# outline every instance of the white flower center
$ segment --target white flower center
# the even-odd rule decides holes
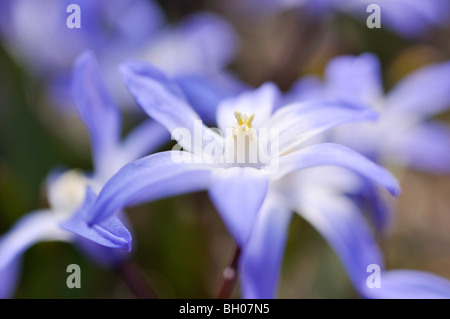
[[[63,214],[65,216],[69,216],[75,212],[82,204],[85,198],[86,188],[89,183],[89,179],[83,175],[81,171],[75,170],[71,170],[62,174],[49,186],[48,193],[48,200],[51,208],[59,214]]]
[[[226,162],[232,164],[243,164],[247,165],[252,164],[258,164],[258,139],[256,131],[252,125],[255,115],[253,114],[249,116],[244,115],[235,110],[234,114],[236,118],[237,122],[231,129],[231,135],[227,131],[226,150]]]

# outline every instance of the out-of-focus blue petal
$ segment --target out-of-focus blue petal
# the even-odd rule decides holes
[[[281,100],[281,94],[278,88],[275,84],[269,82],[262,85],[257,89],[245,92],[235,97],[231,97],[222,101],[218,106],[216,118],[217,118],[218,127],[224,132],[229,128],[233,127],[236,122],[234,112],[237,111],[245,115],[249,116],[253,114],[256,115],[251,125],[256,128],[260,127],[271,115],[274,108]]]
[[[189,103],[205,123],[214,124],[216,123],[216,117],[217,105],[221,101],[229,96],[224,90],[209,79],[202,76],[180,76],[173,80],[180,86],[180,87],[184,93]]]
[[[84,52],[77,60],[75,64],[73,76],[73,91],[74,97],[80,117],[88,129],[90,134],[92,149],[95,171],[99,174],[105,170],[108,170],[108,163],[114,154],[120,136],[121,124],[119,109],[112,99],[103,83],[101,79],[100,72],[93,52]]]
[[[368,288],[366,285],[361,292],[366,298],[393,299],[450,299],[450,281],[444,278],[427,272],[410,270],[389,270],[381,273],[380,288]]]
[[[5,14],[9,18],[1,22],[7,24],[5,35],[9,47],[13,53],[33,69],[44,74],[57,74],[68,70],[77,56],[86,49],[90,49],[103,56],[110,56],[115,54],[119,51],[133,50],[151,35],[162,21],[161,12],[154,3],[146,0],[62,0],[58,1],[50,0],[42,0],[38,2],[31,0],[21,0],[17,1],[8,1],[11,5]],[[66,12],[67,7],[71,4],[79,5],[81,12],[81,28],[68,28],[65,23],[71,12]]]
[[[88,210],[92,207],[96,199],[96,195],[88,188],[86,192],[86,195],[84,203],[70,219],[59,224],[62,228],[88,239],[103,246],[114,248],[121,248],[130,252],[132,239],[130,233],[117,216],[113,215],[93,225],[88,225],[86,220]]]
[[[357,207],[349,200],[341,196],[334,196],[330,194],[319,192],[305,192],[296,198],[297,212],[315,227],[323,236],[338,255],[346,270],[353,284],[358,291],[363,290],[367,283],[367,279],[371,273],[366,272],[369,265],[376,264],[383,270],[384,265],[382,255],[374,239],[366,222]]]
[[[282,204],[283,199],[272,199],[268,197],[263,204],[255,222],[250,239],[243,249],[240,261],[242,294],[244,298],[257,299],[264,299],[276,297],[277,288],[289,225],[293,213]]]
[[[163,26],[164,20],[164,15],[160,7],[153,0],[147,1],[137,0],[116,0],[112,1],[104,1],[103,7],[103,11],[107,21],[113,21],[115,35],[112,39],[117,50],[130,49],[130,47],[142,46],[143,42],[148,40],[154,33]],[[113,48],[107,48],[111,50]]]
[[[21,270],[21,258],[16,258],[0,270],[0,299],[11,298],[15,291],[18,283],[19,277]]]
[[[208,186],[210,170],[215,166],[206,164],[186,163],[177,163],[173,158],[184,153],[192,155],[186,152],[169,151],[153,154],[125,165],[105,184],[94,205],[89,211],[87,215],[87,222],[92,225],[107,219],[130,202],[143,194],[147,196],[148,201],[170,196],[175,193],[178,194],[181,188],[186,192],[193,191],[189,189],[189,182],[196,191],[200,188],[197,182],[191,182],[196,178],[205,183],[204,188],[205,190]]]
[[[191,135],[191,139],[179,141],[183,148],[197,153],[203,151],[203,140],[209,140],[221,141],[221,137],[208,128],[202,123],[200,118],[192,109],[188,104],[181,90],[176,83],[171,80],[162,72],[150,64],[141,62],[131,62],[122,66],[121,70],[128,88],[136,100],[139,106],[150,116],[166,127],[171,133],[176,129],[180,129],[187,130]],[[200,134],[202,136],[195,136]]]
[[[414,116],[427,117],[443,111],[450,108],[450,61],[443,63],[439,63],[424,67],[412,73],[406,77],[391,90],[387,97],[387,101],[388,109],[392,112],[401,112],[408,116]]]
[[[325,98],[341,100],[358,104],[362,103],[370,107],[374,100],[383,95],[383,88],[381,78],[381,69],[379,61],[375,55],[367,53],[359,56],[340,56],[335,58],[328,63],[325,72],[325,77],[326,81],[323,94],[325,95]]]
[[[388,171],[380,166],[369,160],[360,154],[348,148],[338,144],[328,143],[311,145],[279,158],[279,170],[276,175],[279,177],[291,172],[311,167],[324,166],[336,166],[346,168],[362,176],[367,178],[385,188],[393,195],[396,196],[400,194],[400,188],[398,183],[394,176]]]
[[[195,55],[202,64],[201,69],[211,72],[216,72],[222,70],[231,60],[234,56],[237,44],[237,37],[233,28],[226,20],[216,14],[208,13],[198,13],[190,16],[179,26],[177,32],[180,32],[180,39],[187,41],[197,51]]]
[[[298,102],[302,102],[310,100],[316,100],[322,98],[323,100],[323,85],[319,78],[315,76],[306,76],[303,77],[293,84],[290,90],[286,95],[284,99],[284,105]]]
[[[450,127],[446,124],[435,121],[431,121],[413,127],[392,137],[392,139],[389,144],[389,148],[386,152],[387,159],[393,162],[420,170],[437,174],[446,174],[450,173]]]
[[[230,62],[234,55],[236,46],[236,37],[234,29],[226,20],[215,14],[202,12],[190,15],[185,19],[176,27],[169,27],[153,35],[147,47],[142,50],[137,58],[148,61],[160,68],[171,76],[176,76],[190,74],[213,75],[217,74]]]
[[[225,75],[217,77],[210,77],[199,75],[185,75],[176,77],[174,80],[182,90],[185,95],[187,100],[192,107],[200,116],[203,121],[208,124],[216,125],[216,115],[217,107],[222,100],[235,95],[243,91],[248,88],[243,83],[239,81],[231,75]]]
[[[377,114],[373,111],[364,107],[359,107],[342,102],[327,102],[312,101],[308,102],[296,103],[281,108],[267,121],[266,126],[270,129],[275,129],[279,132],[278,137],[273,138],[270,144],[278,146],[278,154],[282,154],[290,150],[316,135],[341,124],[366,120],[373,120],[377,119]]]
[[[232,168],[216,170],[212,176],[211,185],[209,188],[209,194],[212,201],[215,205],[229,231],[240,247],[244,247],[249,238],[260,208],[265,198],[268,185],[268,178],[256,169],[248,167],[232,167]]]
[[[129,133],[121,145],[121,153],[126,156],[122,164],[123,165],[131,161],[150,154],[154,152],[170,140],[170,135],[167,131],[167,129],[157,122],[153,120],[145,120]]]
[[[27,248],[36,243],[42,241],[54,240],[67,241],[71,240],[71,235],[58,227],[58,217],[54,212],[47,210],[41,210],[39,211],[31,212],[19,220],[9,232],[3,235],[0,239],[0,271],[6,267],[24,252]]]

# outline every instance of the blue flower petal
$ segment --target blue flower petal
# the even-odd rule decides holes
[[[291,88],[284,98],[284,105],[285,105],[297,102],[302,102],[310,100],[317,100],[323,98],[323,85],[319,78],[315,76],[306,76],[301,78],[293,84]]]
[[[229,231],[240,247],[244,247],[249,238],[260,208],[265,198],[268,185],[268,178],[256,169],[248,167],[232,167],[232,168],[216,170],[212,176],[211,185],[209,189],[209,194],[212,201],[215,205]]]
[[[400,192],[400,188],[398,183],[394,176],[388,171],[380,166],[369,160],[360,154],[348,148],[338,144],[326,143],[309,146],[279,158],[279,171],[275,174],[279,177],[287,173],[311,167],[324,166],[337,166],[349,169],[362,176],[367,178],[385,188],[394,196],[398,196]]]
[[[247,89],[244,84],[240,82],[231,75],[227,74],[220,74],[223,76],[216,77],[212,77],[196,75],[189,75],[177,76],[174,80],[182,90],[185,95],[188,102],[206,124],[216,125],[216,114],[219,103],[226,98],[233,96]]]
[[[274,149],[278,155],[289,151],[314,136],[330,129],[336,126],[346,123],[377,119],[377,114],[373,111],[364,107],[359,107],[343,102],[330,102],[310,101],[312,102],[295,103],[281,108],[267,121],[267,127],[270,129],[278,130],[278,138],[272,139],[269,150]]]
[[[387,160],[427,172],[438,174],[450,174],[450,127],[446,124],[435,121],[431,121],[426,123],[420,124],[403,132],[396,134],[389,143],[389,148],[386,152]]]
[[[387,107],[390,112],[401,112],[408,116],[413,116],[428,117],[443,111],[450,107],[450,83],[449,79],[450,69],[450,62],[446,62],[429,65],[413,72],[407,76],[392,89],[387,96]]]
[[[185,41],[193,50],[186,58],[194,60],[183,67],[191,67],[196,64],[200,67],[200,72],[208,74],[213,74],[220,71],[231,61],[235,54],[237,45],[237,38],[236,33],[232,25],[220,16],[212,13],[201,12],[188,16],[175,30],[179,37],[179,41]]]
[[[82,54],[76,61],[73,73],[73,93],[79,114],[82,120],[88,129],[90,135],[95,171],[100,174],[103,170],[107,170],[108,164],[114,152],[120,137],[121,124],[121,120],[118,106],[113,101],[101,79],[100,72],[97,62],[93,53],[88,51]]]
[[[342,196],[334,196],[330,194],[311,191],[298,194],[298,199],[294,199],[297,203],[297,212],[315,227],[323,236],[338,255],[357,291],[362,291],[366,285],[367,279],[371,273],[366,271],[368,266],[374,264],[383,269],[384,265],[384,261],[381,252],[376,243],[364,218],[356,206],[349,200]]]
[[[102,221],[96,224],[90,225],[86,222],[86,216],[88,211],[93,205],[96,199],[96,195],[88,188],[87,188],[85,200],[83,204],[69,220],[60,223],[61,227],[66,230],[88,239],[103,246],[114,248],[121,248],[130,252],[132,239],[130,233],[117,216],[113,215]]]
[[[267,198],[259,212],[252,231],[250,241],[243,247],[240,261],[242,294],[244,298],[257,299],[275,298],[277,290],[286,240],[288,232],[288,228],[292,215],[291,211],[283,206],[281,197],[275,200]]]
[[[359,56],[340,56],[333,59],[328,63],[325,73],[325,80],[323,92],[326,98],[340,100],[360,104],[362,103],[369,107],[373,102],[383,95],[383,86],[381,78],[381,67],[378,58],[372,54],[366,53]]]
[[[0,269],[4,269],[6,267],[32,245],[38,242],[43,241],[51,240],[70,241],[72,236],[58,226],[58,215],[49,210],[41,210],[27,214],[16,223],[13,228],[1,237],[0,238]]]
[[[209,183],[210,170],[214,168],[214,165],[190,163],[178,163],[174,161],[172,156],[178,156],[181,154],[193,155],[185,152],[168,151],[155,154],[148,156],[130,163],[121,168],[105,185],[99,195],[94,205],[87,214],[87,221],[91,225],[101,222],[113,216],[115,212],[123,208],[128,204],[133,204],[147,202],[177,194],[184,193],[206,189]]]
[[[200,117],[196,114],[188,104],[181,90],[176,83],[171,80],[162,72],[148,63],[136,62],[130,62],[121,66],[121,70],[126,83],[129,90],[136,100],[138,105],[151,117],[166,127],[171,133],[176,129],[183,129],[188,130],[193,138],[187,141],[183,140],[179,142],[185,150],[197,152],[201,152],[204,148],[198,144],[205,140],[216,140],[220,141],[221,137],[202,124]],[[197,137],[200,133],[201,137]]]

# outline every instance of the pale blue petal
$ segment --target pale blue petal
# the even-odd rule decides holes
[[[58,227],[58,216],[53,212],[49,210],[42,210],[28,213],[16,223],[10,231],[0,237],[0,270],[6,267],[23,253],[27,249],[32,245],[38,242],[52,240],[67,241],[72,240],[70,234]]]
[[[164,15],[158,4],[153,0],[148,1],[136,0],[120,1],[105,1],[103,5],[103,11],[114,24],[116,37],[114,39],[119,51],[125,48],[142,45],[142,41],[148,41],[152,34],[162,27],[164,23]]]
[[[367,120],[373,120],[377,119],[377,114],[373,111],[367,108],[359,107],[343,102],[330,102],[310,101],[312,102],[295,103],[281,108],[266,122],[266,127],[278,131],[278,136],[272,139],[270,143],[269,150],[273,150],[275,154],[282,154],[289,151],[314,136],[342,124]]]
[[[391,299],[450,299],[450,280],[437,276],[437,275],[421,271],[407,270],[391,270],[389,271],[382,272],[380,282],[380,288],[368,288],[367,285],[362,293],[366,298]]]
[[[96,195],[88,188],[86,192],[85,200],[83,204],[69,220],[60,223],[61,227],[66,230],[88,239],[103,246],[114,248],[121,248],[130,252],[132,239],[130,233],[117,216],[113,215],[93,225],[88,225],[87,221],[87,213],[94,203],[96,199]]]
[[[235,54],[237,45],[237,36],[231,24],[217,14],[203,12],[189,15],[178,27],[176,31],[178,33],[180,41],[185,41],[193,50],[190,54],[189,59],[194,58],[193,64],[197,63],[201,67],[200,72],[212,74],[221,70],[231,61]]]
[[[181,76],[174,79],[184,93],[189,103],[205,123],[215,124],[217,107],[220,101],[228,97],[228,94],[220,87],[209,78],[198,76]]]
[[[268,185],[268,178],[256,169],[248,167],[232,167],[232,168],[216,170],[212,176],[209,194],[211,199],[223,220],[229,231],[240,247],[244,247],[250,236],[253,227],[257,218],[258,212],[265,198]]]
[[[107,165],[114,153],[116,147],[120,137],[121,124],[121,120],[118,106],[113,101],[101,79],[100,72],[95,57],[92,52],[85,52],[76,61],[73,74],[73,93],[79,114],[82,120],[88,129],[90,135],[95,171],[100,172],[106,169]]]
[[[400,188],[397,180],[390,172],[366,158],[360,154],[348,148],[338,144],[326,143],[309,146],[279,158],[279,168],[276,174],[279,177],[291,172],[311,167],[324,166],[336,166],[348,169],[370,180],[387,189],[392,195],[397,196],[400,192]]]
[[[369,107],[375,100],[383,95],[383,89],[381,77],[381,67],[379,61],[375,55],[367,53],[359,56],[340,56],[330,61],[327,66],[325,72],[324,94],[327,99],[334,99],[341,100],[358,104],[362,103]]]
[[[362,291],[367,285],[367,279],[372,272],[367,272],[368,265],[376,264],[383,270],[384,264],[382,254],[375,241],[366,222],[358,208],[348,199],[343,196],[339,197],[331,194],[317,192],[311,191],[298,194],[298,198],[296,199],[298,210],[297,212],[315,227],[327,241],[339,257],[357,291]]]
[[[283,199],[278,198],[277,200],[267,198],[263,204],[255,222],[249,241],[242,250],[240,262],[240,279],[243,298],[258,299],[262,299],[275,298],[276,296],[285,246],[288,233],[288,227],[293,213],[282,204]]]
[[[394,112],[401,112],[408,116],[415,116],[426,117],[434,115],[450,108],[450,62],[429,65],[413,72],[396,85],[388,94],[386,103],[389,111]]]
[[[293,84],[290,90],[286,95],[284,99],[284,105],[298,102],[302,102],[310,100],[314,100],[323,99],[323,93],[324,87],[322,83],[318,77],[314,76],[305,76],[300,79]]]
[[[188,155],[190,161],[195,159],[187,152],[168,151],[154,154],[135,161],[128,164],[123,167],[105,184],[94,205],[87,215],[87,221],[91,225],[105,220],[134,200],[144,201],[145,197],[149,201],[171,196],[173,194],[179,194],[180,191],[186,192],[199,190],[200,186],[197,182],[191,182],[193,190],[189,188],[188,180],[190,182],[197,178],[204,184],[203,189],[208,187],[210,170],[213,169],[214,165],[202,164],[200,160],[198,163],[189,162],[185,163],[175,161],[174,158],[183,154]]]
[[[138,62],[131,62],[122,66],[121,70],[128,88],[136,100],[138,105],[151,117],[166,127],[171,133],[176,129],[186,129],[191,135],[191,139],[179,141],[184,149],[198,153],[202,151],[204,145],[198,145],[204,140],[214,140],[221,141],[222,138],[202,124],[200,117],[196,114],[188,104],[181,90],[176,83],[171,80],[159,70],[148,63]],[[200,134],[200,138],[194,138]]]
[[[434,174],[446,174],[450,173],[450,127],[446,124],[435,121],[431,121],[426,123],[420,124],[412,128],[393,136],[389,144],[389,148],[386,152],[386,159],[398,164]]]

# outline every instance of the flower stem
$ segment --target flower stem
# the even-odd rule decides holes
[[[240,247],[236,246],[233,257],[231,262],[225,269],[223,273],[223,278],[222,282],[221,287],[217,296],[217,299],[229,299],[234,288],[237,281],[238,275],[238,266],[239,258],[241,254],[241,250]]]
[[[147,280],[139,268],[133,262],[129,260],[122,265],[118,269],[119,273],[124,281],[128,287],[138,299],[156,299],[158,298],[156,294],[149,284]]]

